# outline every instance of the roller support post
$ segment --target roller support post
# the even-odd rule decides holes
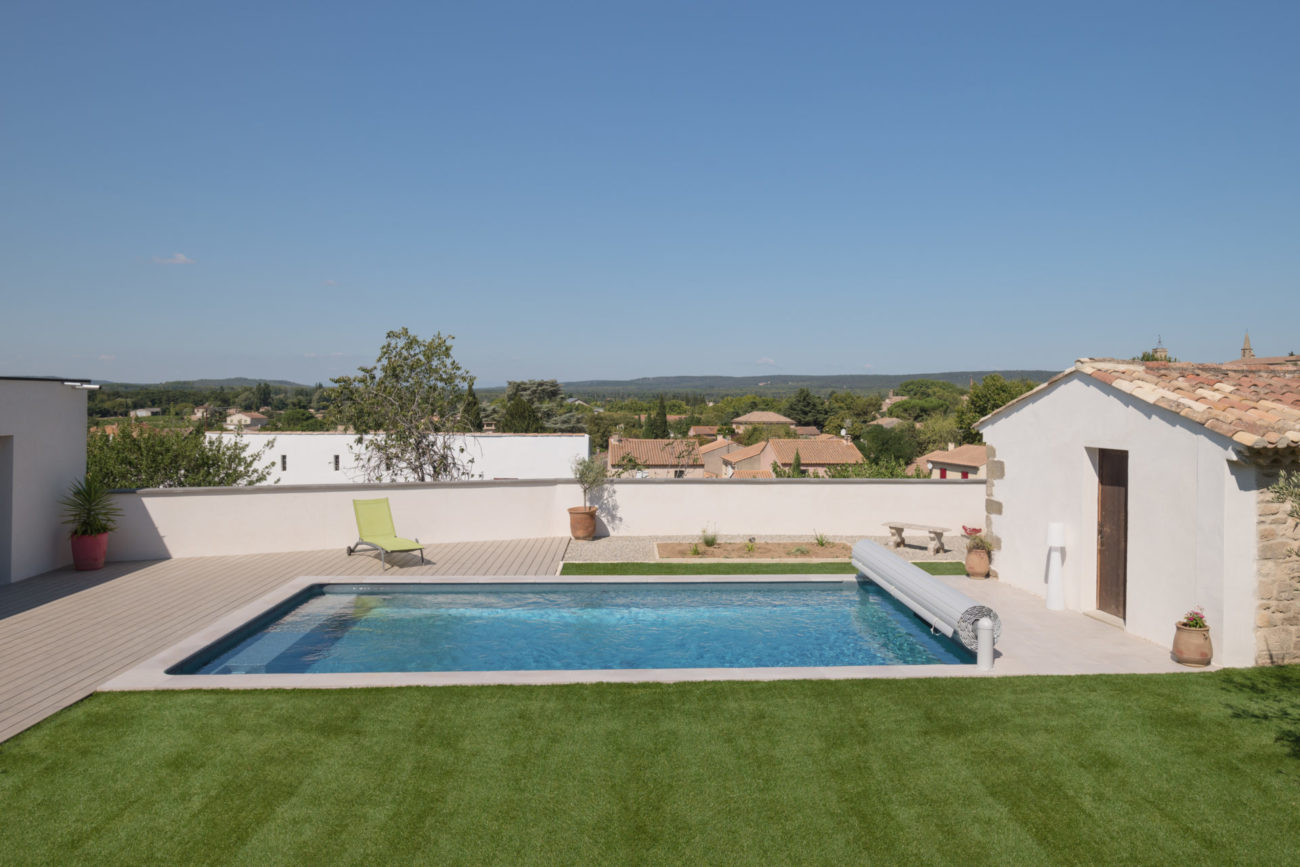
[[[981,617],[977,624],[977,669],[983,671],[992,671],[994,658],[994,630],[993,621],[988,617]]]

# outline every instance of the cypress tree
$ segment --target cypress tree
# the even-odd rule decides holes
[[[797,478],[802,477],[803,475],[800,452],[796,450],[791,466],[791,476]]]
[[[473,386],[472,381],[468,386],[466,397],[462,409],[462,421],[468,431],[474,432],[483,431],[483,426],[480,405]]]
[[[655,411],[647,416],[647,420],[643,432],[643,437],[651,439],[667,439],[671,435],[668,426],[665,397],[661,394]]]

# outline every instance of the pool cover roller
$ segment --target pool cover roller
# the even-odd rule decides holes
[[[877,543],[864,539],[853,545],[851,562],[859,572],[884,589],[943,634],[959,642],[969,650],[978,653],[979,621],[987,617],[992,621],[992,639],[995,643],[1001,632],[1000,618],[993,610],[977,602],[958,590],[950,587]]]

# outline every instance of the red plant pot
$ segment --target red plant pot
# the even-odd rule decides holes
[[[71,547],[75,569],[79,571],[97,570],[103,567],[106,557],[108,532],[94,535],[71,535]]]

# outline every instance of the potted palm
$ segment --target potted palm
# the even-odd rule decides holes
[[[63,507],[63,523],[71,525],[71,547],[76,570],[85,571],[99,569],[105,563],[108,533],[114,529],[116,520],[121,514],[120,510],[113,502],[106,486],[95,477],[87,477],[81,481],[74,483],[67,496],[59,502]]]
[[[980,532],[967,536],[965,566],[968,577],[982,579],[989,576],[992,547],[991,541]]]
[[[608,472],[604,461],[591,457],[574,460],[573,474],[583,493],[583,507],[569,507],[571,536],[576,540],[590,540],[594,537],[596,529],[596,507],[590,505],[590,495],[608,482]]]
[[[1211,661],[1213,650],[1209,632],[1209,628],[1202,609],[1198,607],[1188,612],[1175,626],[1176,630],[1172,648],[1172,655],[1175,661],[1183,665],[1200,667],[1208,665]]]

